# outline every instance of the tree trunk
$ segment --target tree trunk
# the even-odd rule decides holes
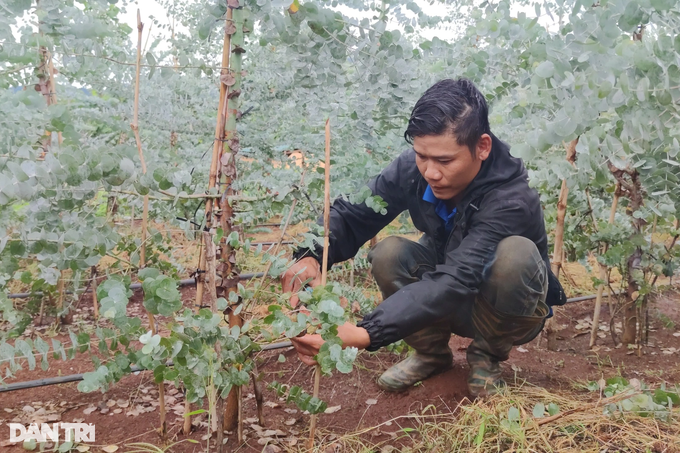
[[[224,189],[225,196],[221,199],[218,215],[223,234],[218,250],[219,264],[217,268],[217,296],[230,300],[229,295],[233,292],[238,294],[237,286],[239,281],[235,250],[229,244],[227,239],[233,231],[233,210],[228,197],[234,194],[233,183],[237,176],[235,159],[240,147],[236,126],[241,89],[244,36],[244,25],[245,17],[243,9],[234,9],[229,5],[227,12],[227,25],[225,32],[230,44],[229,70],[221,75],[222,86],[226,87],[226,115],[223,129],[220,132],[224,140],[220,144],[220,153],[218,161],[220,184]],[[238,427],[239,442],[242,442],[242,424],[239,416],[240,398],[240,389],[233,386],[227,398],[224,414],[224,429],[231,430]],[[241,315],[233,314],[239,303],[229,306],[229,327],[242,326],[243,322]]]
[[[637,330],[638,318],[636,306],[639,289],[638,280],[642,254],[642,249],[638,246],[628,259],[626,265],[627,286],[623,311],[623,331],[621,340],[623,344],[634,344],[637,338]],[[629,214],[634,231],[633,236],[642,234],[642,230],[645,223],[643,219],[636,217],[636,212],[640,210],[643,205],[643,191],[637,170],[628,168],[622,170],[608,163],[610,170],[621,187],[621,194],[626,196],[629,201],[626,212]]]
[[[225,82],[229,74],[231,38],[232,34],[227,33],[228,25],[232,23],[233,10],[228,7],[226,20],[222,52],[220,84],[220,90],[211,164],[209,173],[208,192],[217,186],[220,161],[223,146],[225,146],[225,129],[228,100],[228,87]],[[196,280],[197,284],[195,312],[204,306],[203,299],[206,290],[212,294],[217,292],[217,275],[211,281],[206,282],[206,270],[208,266],[206,256],[209,252],[212,258],[215,254],[211,234],[208,239],[201,237],[204,246],[200,247]],[[207,198],[205,208],[205,229],[210,230],[214,228],[214,212],[218,203],[214,198]],[[185,433],[190,430],[190,417],[186,414],[190,413],[191,404],[185,403]],[[220,407],[219,419],[224,418],[221,409],[224,405],[220,403],[213,406],[216,411],[216,406]],[[218,421],[218,416],[213,414],[214,423]],[[222,449],[221,444],[217,448]]]

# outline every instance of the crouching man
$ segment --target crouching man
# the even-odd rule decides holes
[[[382,293],[383,302],[356,325],[347,323],[339,328],[339,336],[345,345],[373,351],[403,338],[416,352],[384,372],[377,382],[386,391],[401,391],[452,366],[452,353],[448,345],[451,333],[473,339],[466,352],[469,365],[468,389],[471,396],[492,395],[502,384],[500,362],[507,360],[512,346],[527,343],[537,336],[552,313],[550,306],[563,304],[566,300],[562,288],[550,269],[547,240],[539,195],[528,186],[527,173],[521,160],[510,155],[508,146],[491,133],[488,120],[488,108],[484,97],[470,81],[446,79],[429,88],[415,105],[404,135],[411,146],[369,183],[370,189],[387,203],[387,216],[376,213],[364,204],[353,205],[339,198],[331,207],[330,224],[329,266],[353,257],[361,246],[407,209],[415,226],[424,233],[418,242],[390,236],[376,245],[368,254],[374,277]],[[310,279],[312,287],[320,282],[320,263],[323,250],[319,245],[315,250],[303,249],[295,253],[297,261],[283,276],[283,290],[297,292],[302,282]],[[292,340],[302,361],[311,365],[323,341],[319,335],[307,335]]]

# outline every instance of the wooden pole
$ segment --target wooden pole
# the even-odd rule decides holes
[[[564,230],[569,190],[566,179],[562,179],[561,186],[557,208],[558,206],[555,233],[555,239],[554,252],[551,264],[552,271],[559,280],[559,272],[563,266],[563,258]],[[545,329],[547,338],[547,349],[553,351],[557,350],[557,339],[556,316],[551,317],[553,318],[548,319],[545,325]],[[566,152],[566,159],[574,166],[576,154],[576,146],[578,142],[578,137],[565,146]],[[557,314],[557,307],[554,307],[555,315]]]
[[[599,320],[604,289],[608,286],[608,271],[607,266],[598,261],[599,273],[599,279],[603,282],[598,286],[593,316],[593,324],[591,330],[589,347],[592,348],[596,344],[599,325]],[[610,212],[609,221],[610,225],[614,223],[619,198],[618,185],[614,195]],[[606,254],[609,245],[605,243],[602,248],[602,255]],[[595,228],[597,232],[597,226],[595,223]],[[610,317],[615,314],[610,313]]]
[[[325,127],[325,186],[324,209],[324,249],[322,259],[322,268],[321,285],[324,286],[327,284],[329,240],[330,214],[330,123],[327,119]],[[308,446],[309,450],[313,450],[317,420],[317,414],[312,414],[310,422],[310,432]],[[319,394],[321,371],[320,365],[315,365],[313,397],[318,398]]]
[[[139,105],[140,76],[141,60],[141,45],[143,30],[143,25],[141,18],[140,10],[138,8],[137,13],[138,41],[137,46],[136,72],[135,81],[134,108],[134,116],[131,125],[134,134],[142,169],[143,174],[146,174],[147,169],[143,153],[138,123]],[[144,198],[142,225],[142,233],[140,255],[140,269],[145,267],[146,254],[145,252],[147,236],[148,208],[149,199],[147,194]],[[159,383],[160,423],[159,434],[164,441],[167,436],[166,411],[164,393],[164,382]],[[157,331],[153,314],[146,310],[150,328],[152,335],[156,335]]]

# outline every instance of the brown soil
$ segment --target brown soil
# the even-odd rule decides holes
[[[680,347],[680,338],[673,335],[680,324],[680,295],[669,290],[651,303],[649,344],[639,351],[613,347],[611,338],[600,339],[594,351],[588,349],[589,329],[582,328],[592,309],[593,301],[570,304],[558,310],[557,319],[561,328],[558,352],[549,352],[536,340],[521,348],[515,348],[503,370],[507,382],[520,384],[524,381],[556,391],[580,391],[578,383],[621,374],[625,377],[635,377],[651,385],[680,382],[680,363],[677,358]],[[0,394],[0,425],[5,432],[0,432],[0,451],[15,452],[25,451],[18,445],[9,445],[7,424],[15,419],[27,420],[36,414],[26,414],[23,407],[31,406],[45,417],[51,415],[58,421],[82,421],[96,425],[96,446],[90,451],[100,451],[101,446],[116,444],[122,447],[133,442],[163,443],[154,429],[158,426],[157,389],[149,372],[141,372],[124,378],[105,393],[84,394],[77,391],[75,382]],[[453,337],[450,344],[454,352],[454,368],[400,394],[388,394],[378,388],[375,381],[379,374],[403,356],[386,352],[361,354],[352,373],[322,378],[320,396],[330,406],[341,406],[337,412],[319,416],[319,435],[329,442],[339,435],[387,422],[401,415],[420,413],[432,404],[438,412],[450,412],[467,397],[466,386],[467,366],[464,355],[469,339]],[[313,370],[300,364],[292,349],[259,353],[259,369],[263,376],[262,387],[273,381],[301,386],[311,392]],[[266,429],[281,430],[286,434],[280,440],[282,448],[297,441],[296,449],[305,442],[310,418],[277,398],[273,391],[264,389]],[[188,437],[181,434],[183,403],[182,393],[166,382],[169,440],[173,442],[191,439],[199,443],[182,442],[171,450],[182,452],[205,452],[207,427],[204,414],[194,418],[194,431]],[[228,436],[228,451],[259,452],[263,449],[253,425],[256,415],[255,401],[250,388],[244,391],[244,408],[246,444],[238,446],[234,434]],[[53,361],[49,370],[20,371],[10,383],[83,372],[93,369],[86,355],[78,355],[76,359],[67,362]],[[365,436],[368,442],[388,441],[411,425],[408,421],[397,420]],[[141,315],[141,303],[138,293],[130,304],[131,313]],[[91,318],[91,308],[88,303],[77,316],[84,320]],[[609,313],[604,303],[601,323],[608,325]],[[188,304],[193,298],[193,288],[182,291]],[[109,401],[113,404],[106,414],[101,413]],[[98,408],[85,415],[84,410],[93,405]],[[135,407],[141,414],[125,415]],[[285,357],[285,362],[279,362],[279,353]]]

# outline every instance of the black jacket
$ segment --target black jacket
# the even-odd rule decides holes
[[[330,229],[329,265],[352,258],[366,241],[373,237],[401,213],[408,210],[415,227],[426,235],[426,240],[433,241],[438,253],[438,265],[435,271],[424,274],[422,281],[408,285],[385,300],[358,324],[368,331],[371,341],[370,350],[376,350],[418,331],[437,320],[449,318],[455,315],[457,304],[463,301],[474,301],[481,283],[483,270],[493,257],[498,243],[504,238],[517,235],[533,240],[550,270],[546,232],[538,193],[528,185],[528,175],[521,160],[510,155],[508,146],[492,135],[492,151],[475,178],[467,188],[457,208],[453,230],[447,235],[443,220],[435,213],[435,205],[422,199],[427,184],[417,168],[413,148],[404,152],[368,184],[373,194],[381,196],[387,204],[387,216],[376,213],[364,204],[353,204],[341,199],[336,200],[331,208]],[[550,271],[547,305],[562,305],[567,301],[559,282]],[[295,254],[298,259],[310,252],[301,249]],[[322,248],[318,247],[313,254],[320,260]]]

